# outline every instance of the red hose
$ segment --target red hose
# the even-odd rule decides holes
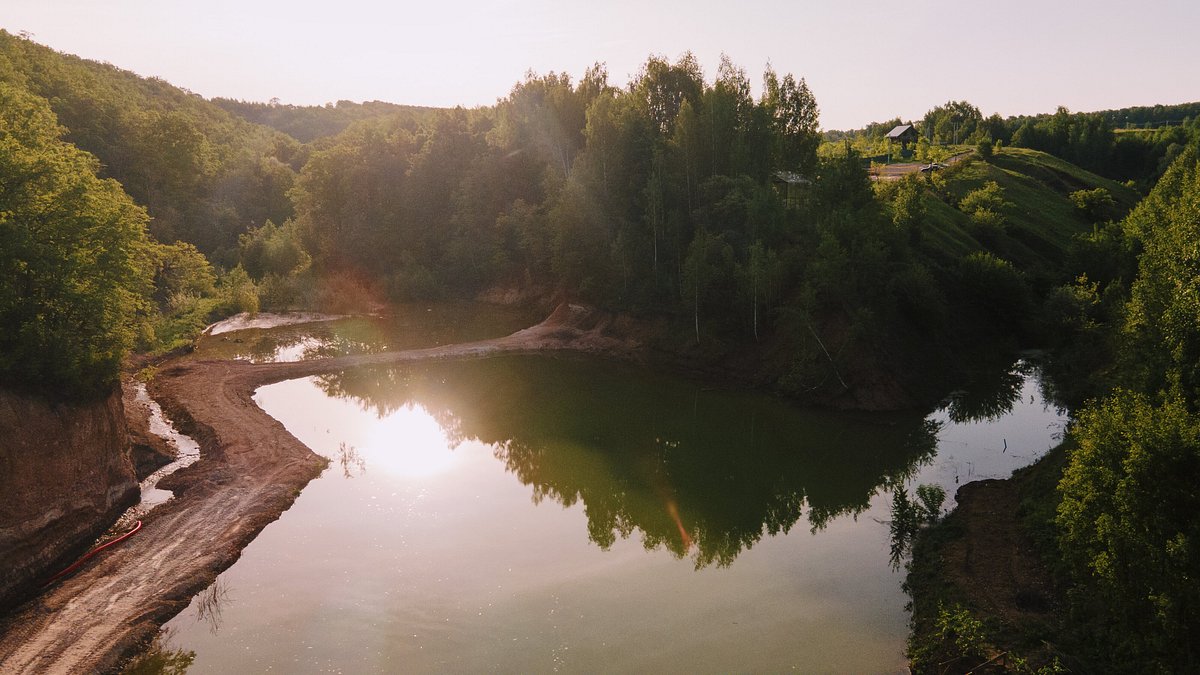
[[[61,571],[41,584],[42,588],[75,571],[88,560],[103,550],[119,543],[127,539],[140,530],[142,526],[142,521],[138,520],[131,530],[116,538],[91,550],[72,565]]]

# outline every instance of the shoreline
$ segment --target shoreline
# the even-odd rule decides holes
[[[25,603],[0,621],[0,661],[8,672],[114,671],[156,636],[160,627],[239,558],[242,550],[267,526],[289,508],[304,487],[324,470],[329,461],[314,453],[253,402],[254,391],[274,382],[360,367],[397,365],[429,360],[483,358],[509,354],[568,351],[631,359],[639,354],[640,344],[604,336],[597,327],[587,327],[593,315],[584,307],[563,304],[544,322],[504,337],[445,346],[297,362],[253,364],[227,361],[165,361],[150,385],[151,392],[177,427],[200,443],[202,459],[162,480],[161,486],[175,492],[175,498],[153,509],[137,536],[85,565],[79,572]]]
[[[1043,557],[1055,503],[1044,499],[1047,490],[1053,491],[1066,457],[1066,441],[1053,448],[1037,462],[1015,471],[1010,478],[968,482],[959,487],[956,508],[931,528],[918,534],[904,584],[912,600],[912,614],[908,653],[914,673],[1008,672],[1013,669],[1032,672],[1057,662],[1087,671],[1075,656],[1062,651],[1068,617],[1062,593],[1049,562]],[[958,621],[944,621],[957,613]]]

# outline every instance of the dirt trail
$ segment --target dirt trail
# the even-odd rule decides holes
[[[569,350],[628,357],[637,353],[637,344],[604,336],[607,320],[581,307],[563,304],[543,323],[502,338],[431,348],[301,362],[256,364],[222,361],[167,363],[162,366],[150,389],[170,416],[200,443],[202,459],[166,479],[162,486],[175,491],[175,498],[148,514],[141,533],[86,564],[81,571],[24,605],[0,622],[0,673],[106,672],[118,668],[123,660],[152,639],[161,625],[187,606],[191,598],[237,560],[244,546],[291,505],[304,486],[323,471],[327,461],[310,451],[252,401],[253,391],[268,383],[358,367],[397,364],[433,359],[456,359],[557,350]]]
[[[907,175],[919,172],[925,167],[931,165],[920,162],[909,162],[874,166],[869,173],[872,180],[895,181],[900,179]],[[948,157],[941,164],[947,166],[955,164],[972,154],[973,150],[967,150]]]

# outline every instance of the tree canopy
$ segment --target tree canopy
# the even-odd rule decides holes
[[[147,216],[123,191],[115,180],[97,178],[99,166],[95,158],[60,139],[64,131],[45,102],[0,81],[0,242],[0,366],[0,379],[9,385],[59,391],[68,396],[93,394],[114,382],[123,352],[133,343],[152,288],[154,264],[146,232]]]

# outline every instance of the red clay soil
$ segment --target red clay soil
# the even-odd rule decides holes
[[[119,668],[123,661],[152,640],[161,625],[187,606],[191,598],[237,560],[242,550],[262,529],[288,509],[305,485],[320,474],[328,462],[308,449],[252,401],[254,390],[268,383],[358,367],[395,365],[423,360],[477,358],[506,354],[569,350],[629,358],[637,353],[639,345],[604,335],[607,321],[582,307],[563,304],[543,323],[502,338],[432,348],[291,363],[253,364],[223,361],[168,362],[161,367],[150,389],[170,417],[201,444],[201,460],[169,477],[162,486],[175,491],[175,498],[151,511],[138,535],[88,562],[80,571],[14,611],[0,623],[0,673],[105,672]]]

